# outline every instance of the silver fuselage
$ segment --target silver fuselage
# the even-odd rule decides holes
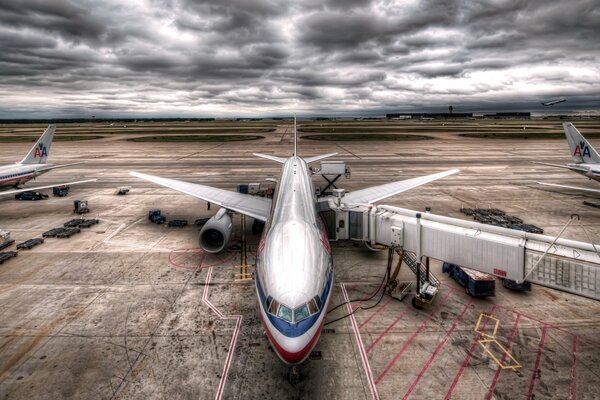
[[[256,268],[256,287],[262,320],[270,341],[280,358],[286,363],[297,364],[304,360],[317,342],[329,302],[333,278],[333,270],[331,254],[326,232],[315,207],[316,201],[310,173],[307,163],[301,157],[291,157],[283,165],[278,183],[275,190],[270,216],[267,221],[257,253]]]
[[[0,166],[0,189],[13,188],[17,187],[38,176],[48,171],[52,164],[29,164],[25,165],[21,164],[12,164],[10,165]]]
[[[600,182],[600,164],[582,163],[577,163],[575,164],[568,164],[566,165],[581,169],[585,169],[587,171],[575,171],[584,176],[588,177],[589,179],[593,179]]]

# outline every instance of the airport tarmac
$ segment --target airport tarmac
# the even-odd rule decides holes
[[[400,301],[377,294],[369,301],[351,303],[360,308],[351,316],[326,326],[311,358],[299,367],[300,380],[295,386],[288,383],[288,369],[270,348],[257,312],[253,284],[234,280],[240,251],[235,247],[215,257],[198,250],[198,227],[172,228],[148,222],[148,208],[159,207],[168,218],[193,220],[216,213],[203,202],[127,175],[131,170],[235,190],[237,183],[262,182],[278,175],[278,164],[254,157],[252,151],[284,156],[292,154],[291,126],[274,121],[275,130],[257,132],[265,139],[243,142],[131,142],[124,133],[95,140],[54,142],[51,163],[87,161],[84,165],[55,170],[37,179],[40,184],[96,177],[99,182],[72,187],[70,196],[29,203],[0,197],[0,228],[10,231],[18,243],[73,219],[72,200],[86,198],[100,223],[68,239],[52,239],[0,265],[0,399],[96,398],[101,399],[191,398],[370,399],[375,391],[381,399],[515,399],[600,399],[600,302],[538,286],[528,293],[510,292],[496,281],[496,297],[485,299],[470,298],[458,284],[441,273],[440,261],[432,262],[432,271],[443,282],[433,307],[416,311],[407,299]],[[336,151],[352,170],[352,179],[339,179],[339,187],[352,190],[458,167],[462,172],[388,199],[382,203],[418,210],[431,207],[433,213],[461,218],[460,206],[496,207],[543,228],[546,234],[557,234],[574,213],[582,219],[568,228],[562,237],[586,242],[600,239],[600,210],[583,205],[583,200],[600,204],[600,196],[542,187],[535,181],[595,187],[600,185],[570,171],[532,164],[533,160],[557,163],[570,162],[565,139],[488,139],[421,131],[433,140],[381,142],[299,140],[299,154],[308,156]],[[350,299],[363,299],[378,288],[385,272],[387,252],[371,252],[355,242],[334,242],[335,281],[332,307]],[[482,349],[475,329],[482,312],[499,320],[496,341],[506,348],[522,368],[504,370]],[[0,143],[0,165],[21,160],[30,143]],[[235,217],[233,245],[240,243],[240,216]],[[349,313],[345,305],[326,317],[330,321]],[[115,196],[117,186],[132,185],[129,195]],[[560,121],[539,121],[559,133]],[[249,254],[254,251],[259,238],[249,234]],[[401,280],[412,280],[410,270],[402,269]],[[506,121],[510,124],[536,125],[536,121]],[[94,134],[95,130],[82,127],[82,134]],[[496,322],[484,317],[483,327]],[[589,140],[598,150],[600,140]],[[316,186],[325,182],[315,176]]]

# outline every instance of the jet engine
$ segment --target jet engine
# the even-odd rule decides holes
[[[216,215],[210,218],[205,224],[201,230],[199,236],[199,244],[202,249],[209,253],[217,253],[223,250],[229,241],[233,227],[231,218],[226,209],[223,208],[218,211]]]

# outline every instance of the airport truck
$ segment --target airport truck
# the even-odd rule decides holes
[[[161,210],[159,209],[154,208],[149,210],[149,214],[148,217],[151,222],[157,224],[164,224],[166,221],[166,217],[162,215],[161,214]]]
[[[442,271],[446,273],[458,283],[465,288],[466,293],[474,297],[480,297],[495,296],[495,276],[487,274],[453,264],[445,262],[443,264]]]
[[[90,211],[87,200],[75,200],[74,203],[74,207],[73,212],[78,214],[89,213]]]
[[[57,197],[64,197],[68,195],[70,188],[68,185],[63,185],[59,186],[53,187],[53,195]]]
[[[7,248],[15,242],[15,240],[10,237],[10,233],[11,232],[7,231],[0,230],[0,250]]]

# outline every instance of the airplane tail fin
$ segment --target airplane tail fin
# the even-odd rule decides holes
[[[563,126],[567,140],[568,141],[573,161],[577,163],[600,163],[600,156],[592,146],[588,142],[572,123],[563,123]]]
[[[294,115],[294,156],[298,156],[297,147],[297,130],[296,115]]]
[[[49,125],[42,135],[31,149],[25,158],[21,162],[21,164],[45,164],[47,160],[52,143],[54,134],[56,128],[55,125]]]

